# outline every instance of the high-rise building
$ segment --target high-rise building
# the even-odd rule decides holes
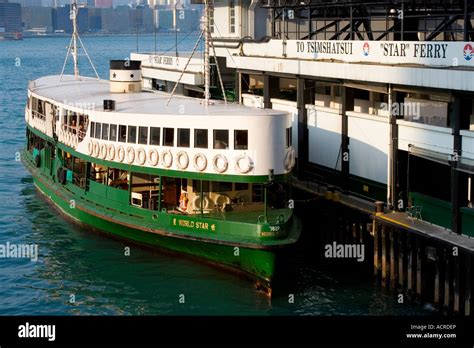
[[[8,0],[0,0],[0,35],[4,36],[7,34],[13,34],[21,32],[21,5],[17,3],[9,3]]]
[[[34,28],[44,28],[46,32],[53,32],[53,9],[50,7],[23,7],[21,13],[22,22],[23,26],[23,30],[30,30]]]
[[[113,0],[95,0],[95,7],[102,8],[112,8],[113,6]]]

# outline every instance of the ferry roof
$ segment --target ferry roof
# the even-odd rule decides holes
[[[38,96],[60,103],[69,105],[74,108],[80,108],[99,111],[103,111],[103,100],[108,99],[115,101],[115,112],[138,114],[167,115],[192,115],[227,116],[231,115],[254,116],[273,116],[285,114],[285,112],[266,109],[254,108],[235,103],[226,103],[213,100],[213,105],[206,107],[202,107],[202,99],[174,95],[167,107],[166,104],[170,94],[163,92],[113,93],[109,92],[109,81],[86,77],[82,77],[76,81],[72,75],[64,75],[60,81],[60,75],[52,75],[39,78],[33,81],[29,86],[29,90]]]

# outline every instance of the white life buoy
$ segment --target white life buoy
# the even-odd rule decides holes
[[[292,147],[290,147],[285,157],[284,162],[285,169],[290,170],[294,167],[295,163],[295,149]]]
[[[162,162],[164,167],[168,168],[172,165],[173,159],[173,158],[172,154],[170,150],[165,150],[162,154]]]
[[[137,151],[137,161],[139,165],[144,165],[144,164],[146,160],[146,153],[144,149],[143,148],[139,148]]]
[[[202,153],[195,154],[193,158],[194,166],[198,171],[202,171],[206,169],[207,165],[207,160],[206,156]]]
[[[201,209],[201,200],[200,195],[196,195],[193,201],[193,205],[194,209]],[[202,209],[208,209],[210,205],[210,200],[207,196],[203,196],[203,200]]]
[[[249,156],[245,154],[240,154],[236,159],[236,170],[241,173],[244,174],[249,172],[254,166],[254,164],[252,160]]]
[[[184,151],[180,151],[177,155],[176,157],[177,167],[182,170],[187,168],[189,164],[189,158],[186,152]]]
[[[221,154],[217,154],[219,155],[214,156],[213,161],[213,166],[215,171],[219,173],[222,173],[226,171],[228,167],[228,162],[227,158],[223,155]]]
[[[107,155],[107,147],[105,143],[102,143],[100,146],[100,158],[105,159]]]
[[[158,164],[159,160],[159,155],[157,150],[155,149],[150,149],[148,153],[148,161],[152,166],[156,166]]]
[[[133,147],[131,146],[129,146],[126,151],[127,163],[132,164],[135,158],[135,151]]]
[[[122,145],[118,145],[117,148],[117,158],[119,162],[123,162],[125,158],[125,151]]]
[[[99,144],[96,140],[96,142],[94,142],[93,155],[96,157],[98,157],[99,153]]]
[[[88,154],[91,155],[93,154],[93,149],[94,145],[92,139],[90,142],[89,140],[88,147]]]
[[[222,211],[224,210],[226,205],[231,203],[231,201],[230,197],[225,194],[221,194],[217,196],[214,202],[216,207],[217,207]]]
[[[108,159],[110,160],[114,160],[115,156],[115,148],[113,144],[109,144],[107,147],[107,151]]]

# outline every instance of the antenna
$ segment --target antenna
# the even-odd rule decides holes
[[[78,64],[78,42],[79,42],[90,64],[93,69],[98,80],[99,76],[93,63],[79,35],[77,25],[77,17],[78,11],[77,4],[76,0],[71,0],[70,18],[72,22],[72,35],[71,40],[68,46],[68,50],[65,59],[62,69],[60,77],[60,82],[62,79],[69,55],[71,55],[73,59],[74,69],[74,79],[76,80],[80,79]]]
[[[174,94],[180,81],[196,50],[202,38],[204,37],[204,85],[205,89],[204,94],[204,105],[210,105],[210,47],[212,47],[219,80],[225,103],[227,103],[227,100],[217,59],[210,31],[210,12],[212,9],[208,2],[213,0],[204,0],[205,7],[204,10],[203,26],[198,39],[181,73],[172,90],[166,103],[168,105]]]

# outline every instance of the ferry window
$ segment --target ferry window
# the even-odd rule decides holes
[[[292,127],[288,127],[290,128],[286,128],[286,147],[290,147],[292,144]]]
[[[104,140],[108,140],[109,124],[103,124],[102,127],[102,139]]]
[[[235,183],[235,191],[241,191],[248,190],[249,188],[249,184],[247,183]]]
[[[150,145],[160,145],[160,128],[158,127],[151,127],[150,130]]]
[[[95,132],[95,138],[100,139],[101,137],[101,125],[103,124],[99,123],[96,123]]]
[[[190,129],[178,129],[178,147],[189,147],[190,145]]]
[[[117,139],[117,125],[113,124],[111,124],[110,127],[110,135],[109,140],[112,141],[116,141]]]
[[[248,131],[246,130],[235,130],[234,133],[234,149],[241,150],[247,150],[248,148]]]
[[[128,129],[128,137],[127,142],[130,143],[136,143],[137,141],[137,127],[135,126],[129,126]]]
[[[95,133],[95,122],[91,122],[90,133],[90,137],[94,137]]]
[[[218,182],[215,181],[211,182],[211,192],[221,192],[232,191],[232,183],[230,182]]]
[[[164,131],[163,140],[163,145],[166,146],[174,146],[174,129],[172,128],[164,128],[163,133]]]
[[[229,140],[229,131],[227,130],[214,130],[214,149],[228,149]]]
[[[141,144],[145,144],[145,146],[148,142],[148,127],[139,127],[139,134],[138,143]]]
[[[199,180],[193,180],[193,193],[200,193],[201,188],[200,183],[201,181]],[[202,181],[202,190],[204,192],[209,192],[210,182],[208,181]]]
[[[194,147],[197,148],[207,148],[208,146],[208,130],[206,129],[195,129],[194,132]]]
[[[126,142],[126,134],[127,126],[125,125],[119,125],[119,129],[118,140],[120,142]]]

